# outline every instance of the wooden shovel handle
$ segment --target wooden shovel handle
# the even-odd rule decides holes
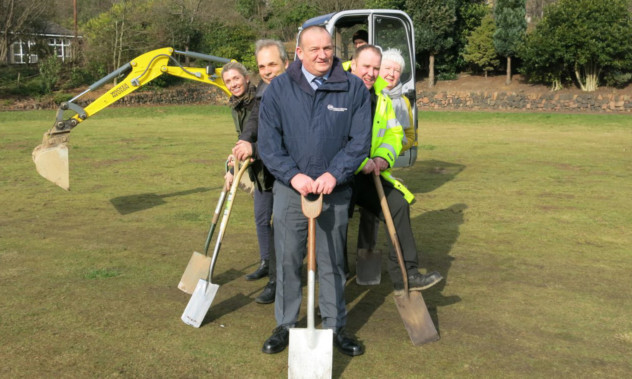
[[[308,271],[315,271],[316,267],[315,244],[315,229],[316,231],[315,219],[320,215],[322,208],[323,195],[321,194],[315,201],[310,201],[303,195],[301,199],[302,210],[304,215],[308,218],[308,242],[307,267]]]
[[[392,243],[396,251],[399,265],[402,272],[405,293],[408,294],[408,278],[406,269],[404,263],[403,256],[392,217],[381,182],[380,175],[374,173],[373,177],[376,188],[387,227]]]
[[[211,283],[212,276],[218,254],[229,219],[233,205],[240,179],[250,164],[250,160],[248,159],[240,163],[241,165],[235,176],[227,197],[225,201],[224,210],[215,246],[212,257],[208,280]],[[235,168],[237,168],[240,162],[236,162]]]

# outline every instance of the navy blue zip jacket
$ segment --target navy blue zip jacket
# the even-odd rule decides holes
[[[334,58],[332,70],[328,79],[315,92],[303,75],[301,61],[292,62],[285,73],[274,79],[265,91],[260,105],[259,122],[259,153],[265,165],[276,179],[289,186],[292,178],[301,172],[315,180],[327,171],[335,177],[337,186],[350,183],[355,171],[369,154],[372,126],[370,96],[368,91],[361,80],[343,69],[338,58]]]

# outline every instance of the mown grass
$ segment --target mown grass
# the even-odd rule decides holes
[[[257,258],[251,199],[239,193],[215,272],[220,289],[203,327],[195,330],[178,320],[190,297],[175,287],[193,250],[201,251],[222,181],[221,172],[226,153],[236,137],[227,108],[199,106],[108,109],[75,128],[71,137],[71,192],[64,192],[35,173],[29,153],[53,121],[54,111],[0,112],[0,338],[0,376],[7,377],[205,377],[286,377],[287,351],[270,357],[259,350],[275,325],[272,306],[262,306],[252,302],[266,283],[245,281],[242,276],[255,268]],[[520,114],[421,112],[421,150],[416,166],[396,171],[418,197],[411,214],[424,270],[439,270],[447,280],[423,294],[442,337],[440,341],[420,347],[412,347],[391,298],[391,283],[384,271],[380,287],[362,287],[348,283],[349,327],[366,345],[367,354],[352,359],[334,352],[334,377],[628,377],[632,371],[632,319],[632,248],[630,201],[632,157],[632,119],[628,116],[604,115]],[[355,216],[350,229],[350,261],[354,261]],[[384,232],[380,232],[380,248],[388,250]]]

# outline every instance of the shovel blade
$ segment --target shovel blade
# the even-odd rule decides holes
[[[40,145],[35,148],[32,153],[32,157],[35,164],[37,172],[43,177],[64,189],[69,191],[69,170],[68,147],[64,142],[53,146]]]
[[[396,305],[401,318],[412,342],[416,346],[431,342],[438,341],[440,337],[431,318],[421,293],[417,291],[410,291],[408,297],[404,294],[394,296]]]
[[[356,283],[359,285],[379,285],[381,281],[381,252],[367,249],[358,249],[356,265]]]
[[[186,324],[194,327],[199,328],[203,321],[211,305],[219,287],[219,285],[210,283],[203,279],[200,279],[181,317],[182,321]]]
[[[332,378],[333,349],[333,331],[329,329],[316,330],[312,329],[307,329],[291,328],[289,336],[288,371],[288,378],[292,379],[305,378]]]
[[[188,263],[181,279],[178,285],[179,289],[188,294],[193,294],[200,279],[208,277],[208,275],[211,263],[211,259],[212,258],[198,252],[194,252],[191,257]]]

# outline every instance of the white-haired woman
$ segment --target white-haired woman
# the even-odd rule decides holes
[[[402,139],[402,152],[406,151],[416,144],[416,134],[414,129],[413,114],[410,101],[402,92],[402,85],[400,81],[402,71],[405,69],[405,61],[400,50],[391,48],[382,52],[382,59],[379,74],[388,84],[386,88],[381,91],[392,100],[393,108],[396,114],[398,120],[404,130],[404,135]],[[357,246],[358,254],[363,254],[374,251],[376,246],[379,226],[379,219],[367,210],[360,208],[360,218],[358,240]]]
[[[401,152],[408,150],[416,143],[412,109],[410,101],[402,92],[402,83],[400,82],[401,74],[405,68],[405,61],[399,49],[392,49],[383,50],[379,75],[389,83],[383,93],[387,94],[391,99],[397,118],[404,130],[404,136],[402,142],[402,148]]]

